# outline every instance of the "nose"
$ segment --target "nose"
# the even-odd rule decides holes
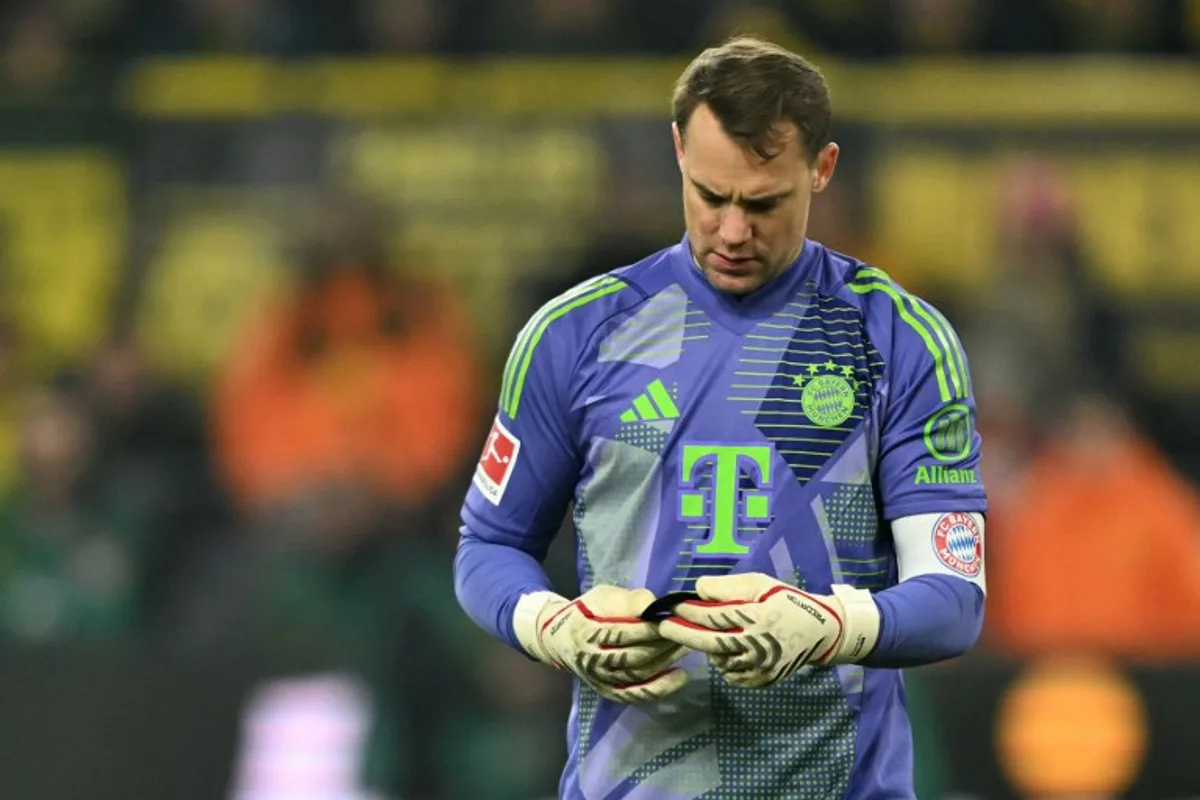
[[[746,212],[736,206],[731,205],[723,209],[718,234],[723,245],[731,250],[735,250],[748,242],[752,236],[752,226]]]

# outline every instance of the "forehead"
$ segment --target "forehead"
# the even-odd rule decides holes
[[[794,123],[785,123],[780,130],[780,138],[783,148],[776,156],[766,161],[750,148],[735,140],[726,133],[713,113],[704,105],[700,105],[689,121],[684,134],[684,161],[690,177],[713,189],[724,192],[731,190],[748,193],[758,193],[791,188],[805,172],[808,166],[803,156],[799,132]]]

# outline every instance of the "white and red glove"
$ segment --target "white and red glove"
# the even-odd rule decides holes
[[[869,654],[878,639],[880,614],[868,591],[841,585],[834,586],[832,595],[813,595],[759,572],[699,578],[695,588],[701,599],[676,604],[673,617],[659,623],[659,632],[665,639],[705,653],[730,683],[745,687],[760,687],[777,683],[805,664],[825,665],[857,662]]]
[[[599,585],[573,601],[548,591],[531,593],[519,599],[514,617],[514,633],[530,656],[574,674],[604,697],[622,703],[641,703],[665,697],[683,687],[689,678],[683,669],[670,667],[686,652],[684,647],[662,637],[655,624],[641,620],[638,614],[656,598],[648,589],[631,590],[609,585]]]

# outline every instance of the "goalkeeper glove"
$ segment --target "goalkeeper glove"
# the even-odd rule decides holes
[[[682,602],[675,607],[675,616],[658,624],[662,637],[708,654],[710,660],[731,684],[746,687],[759,687],[777,683],[805,664],[824,665],[856,662],[870,653],[878,638],[880,614],[869,592],[842,585],[833,586],[833,595],[812,595],[761,573],[700,577],[695,588],[702,599]]]
[[[638,615],[655,597],[648,589],[631,590],[600,584],[571,602],[553,592],[543,591],[524,595],[518,602],[514,618],[514,632],[526,651],[541,661],[574,674],[605,698],[622,703],[640,703],[665,697],[683,687],[688,679],[685,670],[670,667],[685,652],[685,648],[660,636],[655,624],[641,620]]]

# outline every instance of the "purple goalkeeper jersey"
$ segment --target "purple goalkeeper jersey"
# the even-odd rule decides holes
[[[899,580],[889,520],[916,514],[986,511],[967,362],[951,326],[936,309],[900,288],[882,272],[808,240],[795,264],[772,282],[741,300],[715,291],[695,266],[686,238],[676,246],[580,285],[544,306],[521,331],[506,366],[497,416],[463,509],[465,536],[522,550],[541,560],[572,504],[581,589],[600,584],[648,588],[657,595],[692,587],[698,576],[760,571],[809,591],[826,594],[836,582],[880,592]],[[912,747],[900,670],[859,666],[803,667],[775,686],[751,690],[727,684],[699,652],[682,660],[692,679],[680,693],[644,706],[610,703],[576,680],[569,730],[570,756],[561,782],[561,796],[587,800],[717,798],[907,798],[912,796]],[[969,578],[982,560],[976,540],[951,533],[930,543],[944,563]]]

